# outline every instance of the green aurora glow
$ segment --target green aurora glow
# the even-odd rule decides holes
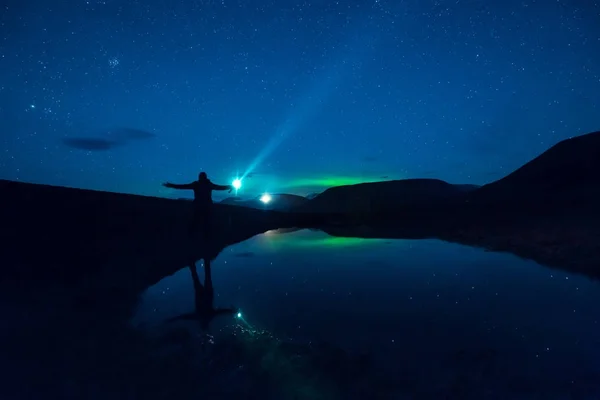
[[[384,181],[391,178],[382,178],[381,176],[373,177],[363,177],[341,176],[326,176],[328,177],[314,178],[303,178],[293,179],[288,182],[280,186],[284,188],[292,189],[297,188],[313,188],[326,189],[331,187],[348,185],[352,185],[364,183]]]

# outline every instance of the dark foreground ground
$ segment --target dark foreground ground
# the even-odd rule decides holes
[[[0,304],[5,321],[0,329],[2,364],[0,399],[45,399],[221,398],[302,399],[403,398],[397,393],[409,391],[398,378],[386,379],[372,370],[367,356],[346,354],[330,345],[291,343],[233,322],[225,334],[227,345],[206,346],[206,342],[177,338],[149,338],[127,325],[142,291],[198,259],[213,259],[226,247],[273,228],[319,227],[332,235],[401,238],[436,238],[513,253],[546,264],[598,277],[600,264],[600,217],[585,207],[565,213],[536,209],[507,211],[498,209],[416,210],[392,216],[322,216],[298,215],[218,205],[210,242],[187,237],[188,202],[0,181],[2,264],[0,275]],[[467,398],[459,389],[444,398]],[[412,398],[442,398],[435,393]]]

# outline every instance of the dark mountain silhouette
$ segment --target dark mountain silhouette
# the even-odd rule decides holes
[[[468,192],[473,191],[480,188],[481,187],[480,185],[468,184],[455,184],[454,186],[461,190],[465,192]]]
[[[502,203],[513,206],[523,203],[528,204],[535,203],[545,207],[565,205],[600,204],[600,132],[594,132],[559,142],[537,157],[508,175],[494,182],[485,185],[473,193],[472,201],[489,204]]]
[[[453,185],[438,179],[408,179],[379,182],[374,182],[335,187],[328,189],[297,210],[304,212],[329,213],[362,213],[377,212],[378,214],[395,211],[399,208],[417,205],[421,207],[432,207],[446,203],[464,194],[466,189],[462,186]]]
[[[600,203],[600,132],[594,132],[562,141],[552,147],[542,154],[505,177],[480,187],[473,185],[455,185],[436,179],[414,179],[379,182],[333,187],[320,194],[298,209],[304,212],[344,213],[353,214],[363,213],[386,214],[397,214],[403,210],[417,209],[435,212],[482,207],[492,207],[496,210],[501,209],[552,207],[557,211],[562,207],[588,206],[593,207]]]

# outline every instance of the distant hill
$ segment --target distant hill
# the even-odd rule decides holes
[[[231,204],[235,205],[240,202],[245,201],[238,197],[229,197],[219,201],[219,203],[224,204]]]
[[[271,194],[271,200],[266,204],[260,200],[260,197],[248,200],[244,200],[237,197],[229,197],[218,203],[260,209],[264,209],[282,211],[287,211],[305,204],[309,200],[306,198],[301,196],[290,194]]]
[[[562,141],[510,174],[503,178],[483,186],[460,184],[456,185],[435,179],[415,179],[375,182],[329,188],[300,207],[297,211],[321,213],[347,213],[351,214],[376,213],[380,214],[393,213],[403,209],[455,209],[454,206],[459,206],[463,209],[473,206],[514,209],[522,206],[533,207],[552,207],[558,210],[561,207],[600,206],[600,132],[594,132]]]
[[[484,186],[474,192],[472,201],[476,202],[493,203],[501,202],[508,203],[536,202],[542,204],[552,202],[569,203],[573,204],[582,202],[591,203],[592,199],[600,199],[600,132],[594,132],[559,142],[540,155],[505,177]]]
[[[463,196],[467,192],[474,189],[469,185],[454,185],[438,179],[408,179],[388,181],[363,183],[354,185],[340,186],[328,189],[301,207],[298,211],[325,213],[331,212],[340,213],[365,213],[377,211],[379,213],[392,212],[400,208],[410,206],[431,207],[453,201]]]

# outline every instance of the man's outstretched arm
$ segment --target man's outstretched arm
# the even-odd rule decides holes
[[[233,190],[233,186],[231,185],[218,185],[213,183],[211,184],[212,190],[229,190],[229,191]]]
[[[183,320],[194,320],[198,319],[198,317],[197,313],[187,313],[174,317],[170,318],[163,322],[167,323]]]
[[[167,182],[162,184],[164,185],[163,186],[168,188],[175,189],[193,189],[193,183],[185,184],[175,184]]]

